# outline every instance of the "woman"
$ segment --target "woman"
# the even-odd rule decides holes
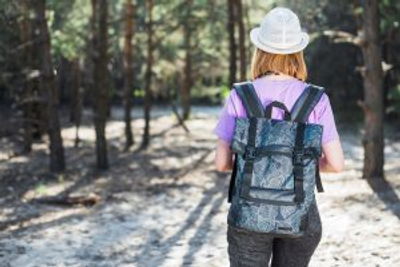
[[[283,102],[289,111],[306,86],[307,71],[303,56],[303,50],[309,42],[309,36],[301,30],[299,19],[291,10],[284,8],[275,8],[268,13],[259,27],[252,30],[249,36],[255,48],[251,69],[252,81],[259,98],[264,107],[273,101]],[[266,266],[271,262],[272,267],[307,266],[314,252],[320,241],[322,229],[321,222],[317,206],[315,204],[308,214],[309,224],[304,236],[295,239],[275,238],[269,235],[257,233],[237,228],[228,224],[228,250],[231,266],[247,266],[251,267]],[[325,93],[308,118],[307,123],[316,123],[323,126],[322,145],[323,156],[320,160],[320,172],[341,172],[345,163],[339,137],[336,127],[332,110],[328,97]],[[233,157],[230,146],[234,131],[236,117],[246,117],[246,112],[236,92],[232,90],[223,109],[214,132],[218,138],[215,160],[216,167],[220,171],[228,171],[232,169],[233,163]],[[283,119],[283,113],[274,109],[272,119]]]

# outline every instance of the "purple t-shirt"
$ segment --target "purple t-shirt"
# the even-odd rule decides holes
[[[300,95],[307,85],[306,83],[296,79],[284,80],[270,80],[263,76],[253,81],[256,92],[261,102],[264,107],[273,101],[277,101],[281,102],[290,110]],[[217,136],[228,143],[230,143],[233,137],[236,117],[246,117],[246,112],[238,95],[235,90],[231,90],[229,97],[227,98],[214,131]],[[322,144],[325,144],[338,138],[338,134],[335,123],[334,117],[328,96],[324,93],[320,100],[315,107],[308,118],[307,123],[315,123],[323,126]],[[272,112],[272,119],[283,119],[284,112],[279,109],[274,108]]]

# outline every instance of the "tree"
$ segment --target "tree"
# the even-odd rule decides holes
[[[124,110],[125,132],[126,143],[125,144],[125,149],[127,150],[133,145],[134,141],[131,124],[131,108],[132,104],[133,82],[133,69],[132,40],[134,33],[134,27],[135,7],[131,0],[126,0],[125,7],[125,21],[124,52],[123,50],[124,58],[123,57],[124,65]]]
[[[69,89],[71,93],[70,98],[71,105],[70,112],[70,121],[75,123],[76,130],[75,143],[75,147],[78,147],[79,143],[79,129],[81,120],[83,105],[82,101],[83,101],[81,82],[81,64],[79,58],[72,59],[70,66],[70,76]]]
[[[184,77],[181,95],[182,99],[183,114],[182,116],[184,120],[188,119],[190,114],[191,100],[190,102],[191,87],[193,86],[192,69],[192,52],[191,54],[192,48],[191,41],[192,37],[193,25],[191,19],[191,15],[192,17],[191,11],[193,7],[193,0],[188,0],[185,6],[186,10],[185,21],[183,24],[184,40],[185,54]]]
[[[244,19],[243,21],[244,16],[242,0],[236,0],[237,15],[237,19],[239,34],[239,57],[240,65],[239,63],[240,69],[240,80],[245,82],[246,78],[246,67],[247,69],[246,62],[246,48],[245,41],[246,37],[245,34]]]
[[[95,100],[94,109],[94,120],[96,136],[96,145],[97,167],[99,169],[104,170],[108,168],[107,143],[105,131],[106,125],[108,106],[108,96],[109,92],[108,85],[108,72],[107,68],[108,58],[107,52],[108,44],[108,36],[107,32],[108,26],[107,22],[108,14],[108,0],[92,0],[93,19],[94,23],[93,28],[93,46],[94,50],[92,56],[93,56],[94,72],[94,96]]]
[[[32,0],[32,7],[34,11],[37,28],[35,32],[38,33],[37,40],[41,44],[37,46],[40,48],[38,55],[40,63],[40,79],[42,91],[46,100],[46,113],[47,131],[49,136],[50,164],[50,170],[57,172],[64,171],[65,167],[64,150],[61,135],[60,125],[58,115],[58,108],[57,91],[55,83],[54,69],[51,54],[51,50],[50,37],[45,14],[45,8],[46,0]]]
[[[235,1],[237,0],[227,0],[228,10],[228,22],[227,26],[229,35],[229,67],[229,85],[231,86],[236,80],[236,50],[235,29],[235,18],[236,20],[235,11]]]
[[[383,94],[383,83],[382,60],[380,38],[380,30],[379,26],[380,20],[378,0],[364,0],[363,27],[363,37],[362,50],[364,61],[364,67],[362,70],[364,89],[364,101],[360,103],[364,112],[364,128],[365,132],[363,137],[364,155],[363,177],[368,179],[373,178],[383,178],[384,152],[384,127],[383,123],[384,117]]]
[[[32,46],[27,44],[31,42],[32,31],[31,26],[30,13],[30,9],[28,0],[23,0],[21,3],[22,14],[20,23],[20,27],[21,43],[25,45],[25,48],[22,50],[21,57],[23,64],[25,64],[25,69],[23,77],[24,80],[23,85],[23,97],[22,101],[23,109],[23,152],[26,153],[31,152],[32,146],[32,136],[33,132],[32,125],[32,105],[31,101],[27,101],[28,99],[32,99],[33,94],[32,89],[32,84],[28,78],[28,74],[32,65]]]
[[[151,96],[152,69],[153,65],[153,49],[154,51],[153,44],[153,0],[147,0],[146,3],[148,15],[147,30],[147,57],[146,62],[145,81],[145,85],[144,108],[144,113],[145,125],[143,135],[142,143],[141,148],[147,148],[149,144],[150,138],[150,118]]]
[[[385,19],[380,17],[379,6],[379,1],[375,0],[365,0],[362,6],[356,5],[353,6],[353,15],[357,20],[359,29],[356,35],[346,31],[338,31],[330,30],[325,32],[326,35],[334,37],[335,42],[340,43],[349,43],[353,44],[361,49],[363,61],[363,66],[357,68],[361,75],[364,91],[364,99],[357,102],[364,112],[364,135],[362,140],[364,151],[363,178],[371,179],[376,178],[382,179],[384,175],[384,116],[385,108],[384,104],[383,71],[386,63],[382,61],[382,50],[380,26]],[[360,21],[360,15],[361,13],[363,18]],[[349,5],[345,1],[344,5]]]

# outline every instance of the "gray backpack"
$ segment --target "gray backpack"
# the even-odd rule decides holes
[[[306,123],[307,118],[323,94],[325,89],[309,84],[298,98],[290,113],[283,103],[275,101],[270,104],[264,109],[251,82],[234,84],[234,87],[244,106],[247,114],[247,118],[236,118],[234,137],[231,144],[231,149],[235,155],[234,165],[229,190],[228,202],[231,203],[228,216],[228,224],[252,231],[284,237],[301,237],[307,227],[307,215],[308,211],[315,200],[314,187],[316,185],[319,192],[323,192],[322,185],[319,174],[319,158],[321,154],[321,143],[323,127],[317,124]],[[285,115],[283,120],[270,119],[273,107],[283,110]]]

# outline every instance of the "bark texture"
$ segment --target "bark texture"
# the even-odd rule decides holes
[[[124,56],[123,60],[124,70],[124,110],[125,132],[125,149],[127,150],[133,145],[134,141],[131,124],[131,110],[132,106],[133,86],[133,48],[132,41],[134,33],[134,25],[135,7],[132,0],[126,0],[125,5],[125,26],[124,47],[123,52]]]
[[[364,111],[364,127],[365,131],[363,139],[364,153],[364,158],[363,177],[368,179],[375,178],[383,178],[384,152],[384,113],[383,98],[384,94],[383,89],[383,75],[381,63],[382,61],[379,24],[379,11],[378,0],[364,0],[364,8],[363,31],[365,40],[362,46],[362,50],[365,66],[363,75],[364,91],[364,102],[361,104]]]
[[[239,59],[240,65],[239,63],[240,69],[240,81],[245,81],[246,79],[246,54],[245,33],[244,16],[243,5],[242,0],[236,0],[237,14],[237,20],[239,36],[239,41],[238,39],[239,47]]]
[[[96,145],[97,169],[104,170],[108,168],[107,145],[106,135],[105,132],[108,108],[108,97],[109,93],[108,82],[108,72],[107,68],[108,58],[107,52],[108,42],[107,26],[108,14],[108,0],[92,0],[93,14],[95,23],[94,27],[93,42],[94,51],[93,55],[94,69],[94,96],[95,100],[94,111],[94,120],[96,136]]]
[[[32,84],[28,77],[32,67],[32,45],[26,45],[21,54],[21,60],[25,66],[24,73],[24,77],[22,98],[21,102],[23,114],[23,152],[27,153],[31,152],[32,148],[32,140],[33,142],[32,133],[33,135],[32,122],[33,118],[32,115],[33,111],[31,102],[26,99],[32,99],[33,95]],[[30,8],[28,0],[23,0],[21,3],[21,8],[22,16],[20,24],[21,43],[28,44],[31,40],[32,29],[31,28],[31,21],[29,17]]]
[[[153,61],[153,14],[153,0],[147,0],[146,4],[147,4],[148,19],[147,26],[147,58],[146,62],[145,83],[144,109],[145,125],[143,135],[142,143],[141,148],[147,148],[149,144],[150,138],[150,118],[151,96],[152,69]]]
[[[235,29],[235,0],[227,0],[228,10],[228,22],[227,26],[229,35],[229,50],[230,54],[229,59],[229,84],[232,85],[236,80],[236,73],[237,67],[236,63],[237,59],[236,54],[236,50]]]
[[[191,42],[193,29],[193,25],[191,21],[191,14],[192,16],[191,10],[193,6],[193,0],[188,0],[186,3],[186,12],[185,19],[186,23],[183,24],[184,36],[185,58],[184,77],[181,95],[182,101],[183,114],[182,116],[184,120],[188,119],[190,115],[191,103],[191,89],[193,85],[192,68],[192,47]]]
[[[40,59],[41,86],[46,102],[46,126],[49,139],[50,161],[50,170],[56,172],[60,172],[65,170],[65,166],[64,149],[61,136],[60,123],[59,124],[58,109],[57,90],[55,82],[54,69],[51,54],[51,48],[50,37],[45,14],[45,10],[46,0],[32,0],[32,6],[34,10],[37,23],[41,50],[39,55]]]

